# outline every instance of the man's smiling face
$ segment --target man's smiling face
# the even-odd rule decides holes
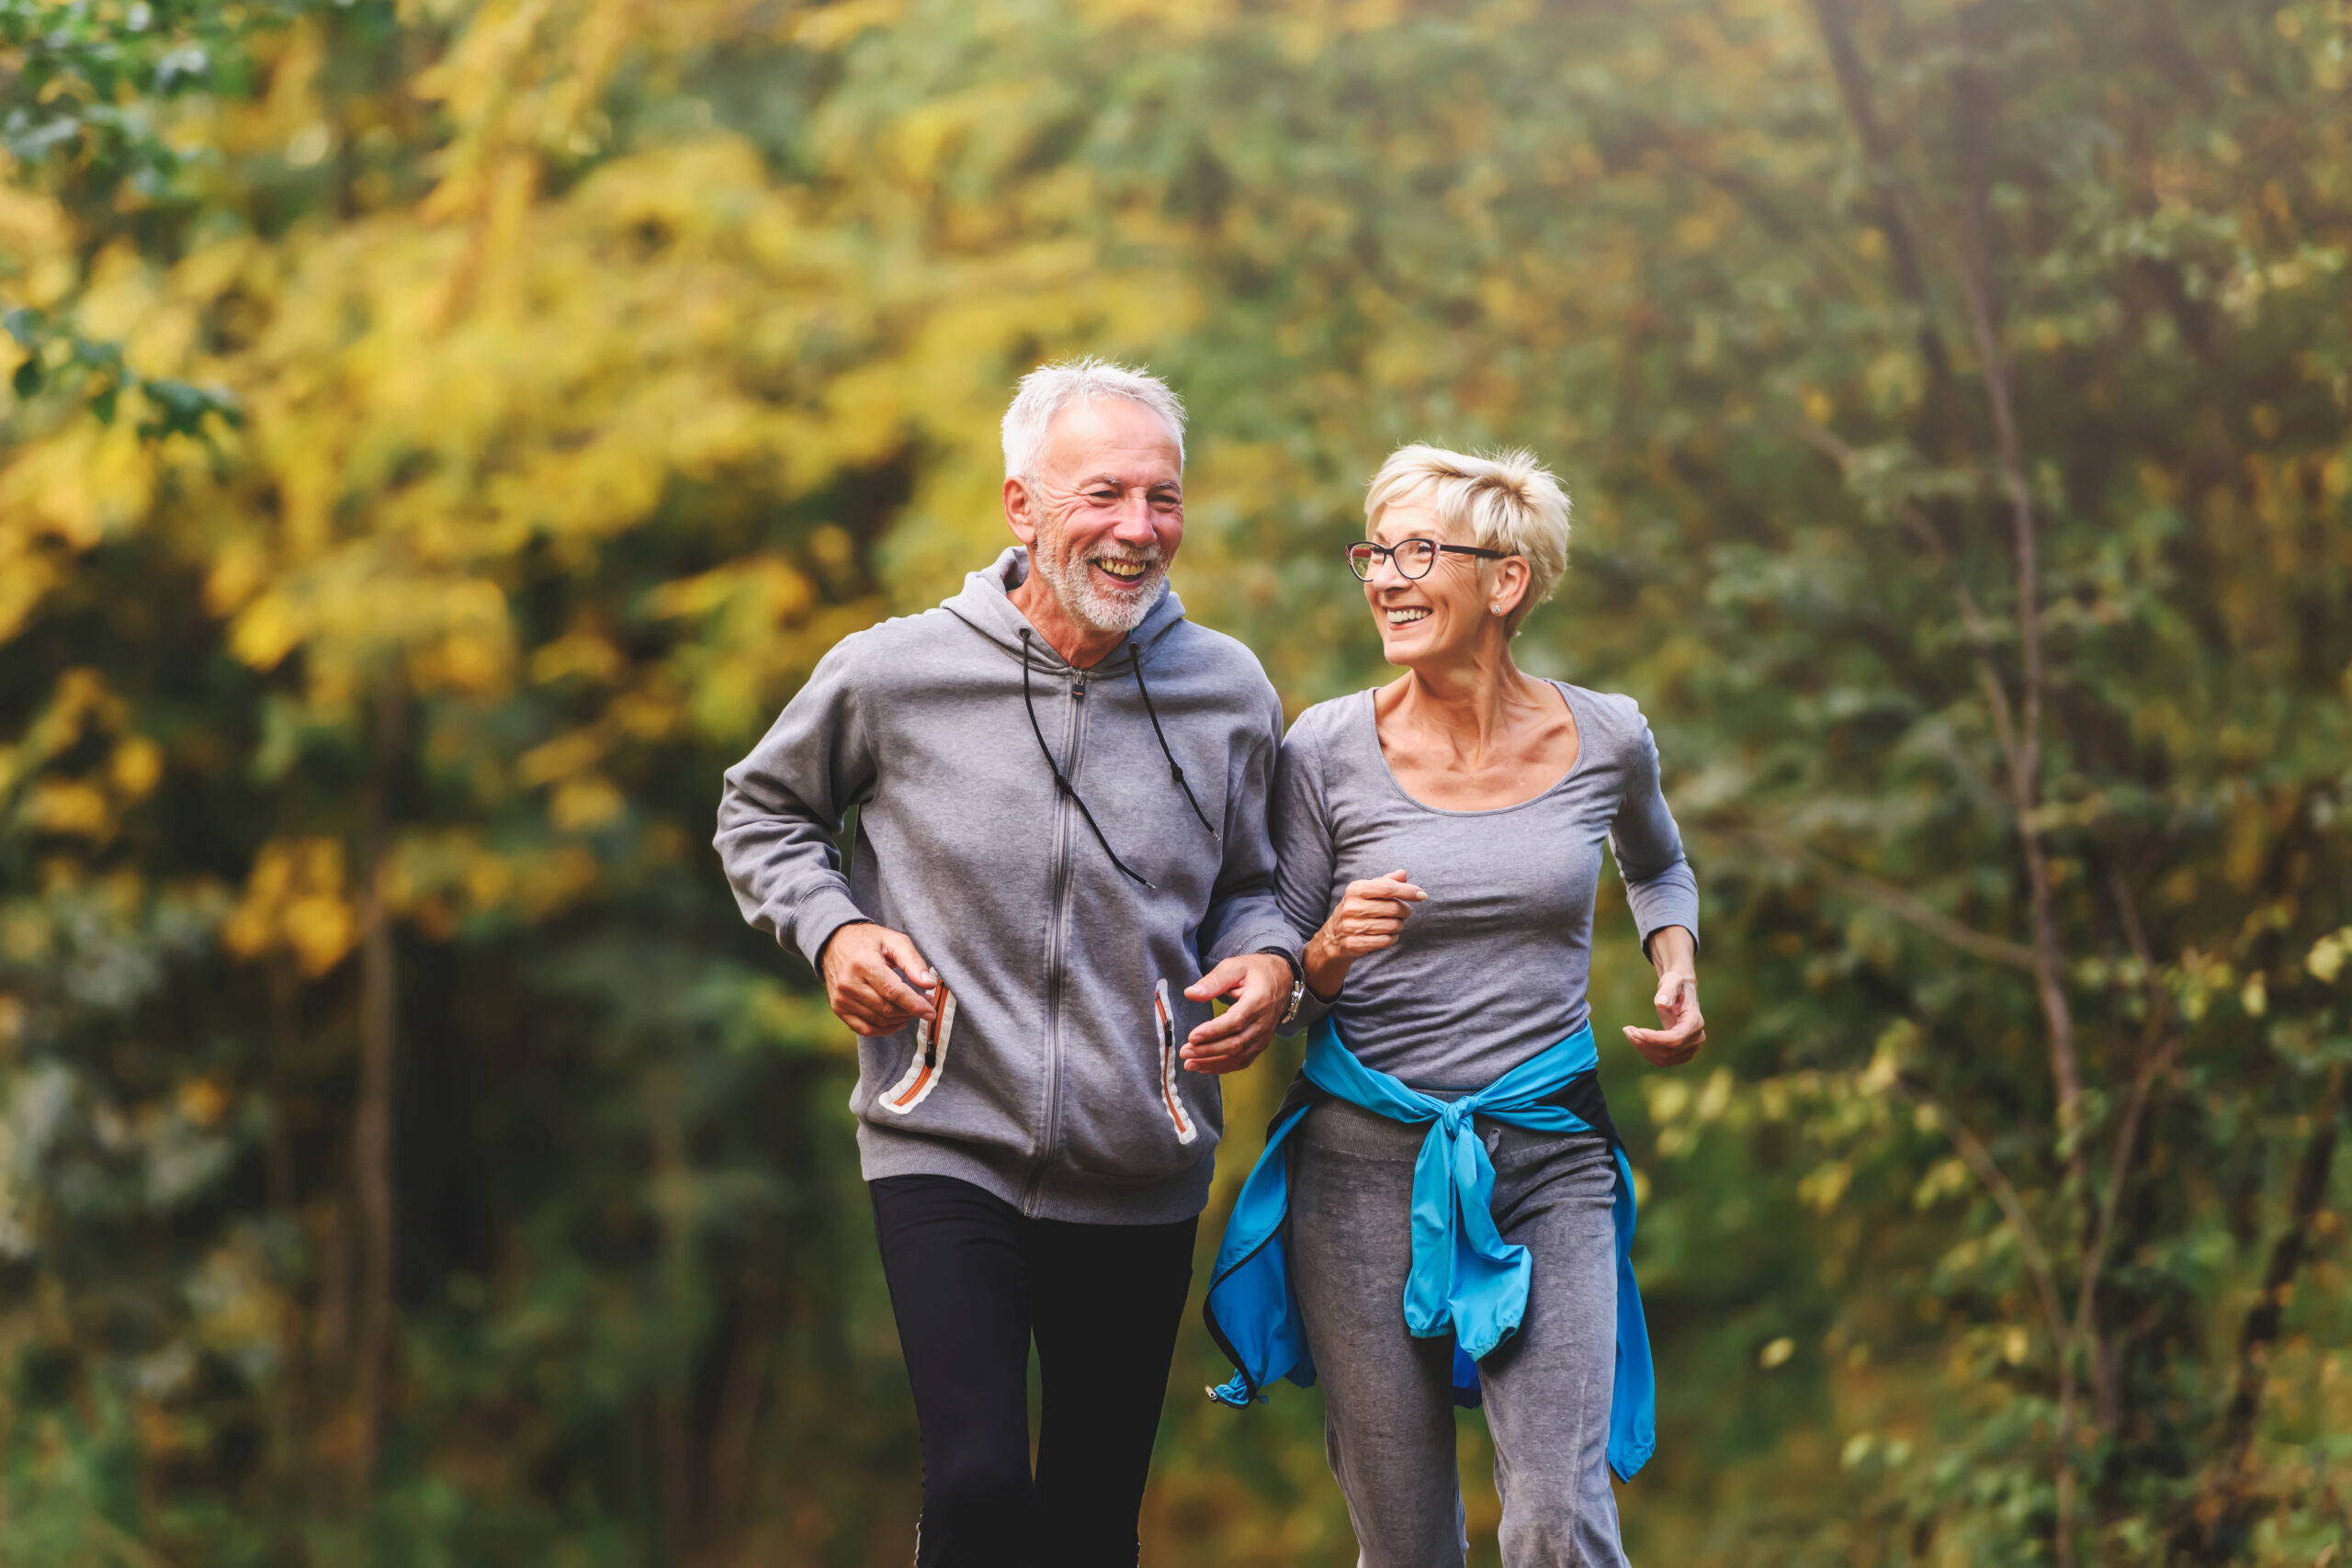
[[[1025,482],[1026,507],[1008,508],[1014,528],[1030,548],[1033,567],[1073,621],[1096,632],[1125,633],[1141,623],[1167,591],[1167,576],[1183,531],[1182,456],[1175,436],[1150,409],[1125,398],[1102,397],[1069,405],[1054,418],[1034,472]]]

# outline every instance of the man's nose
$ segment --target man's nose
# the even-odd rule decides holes
[[[1139,492],[1133,492],[1123,498],[1117,509],[1113,529],[1114,536],[1124,542],[1139,546],[1150,543],[1158,536],[1148,499]]]

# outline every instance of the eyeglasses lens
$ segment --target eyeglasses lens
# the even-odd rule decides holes
[[[1394,547],[1385,548],[1369,541],[1349,547],[1347,558],[1351,569],[1360,580],[1369,581],[1374,574],[1381,559],[1385,555],[1393,562],[1401,576],[1409,580],[1417,580],[1428,575],[1439,553],[1431,540],[1408,539]]]

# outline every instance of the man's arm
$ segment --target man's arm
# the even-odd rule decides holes
[[[1195,1001],[1227,997],[1228,1010],[1191,1032],[1182,1055],[1190,1070],[1220,1073],[1243,1068],[1261,1052],[1290,1003],[1300,967],[1300,940],[1281,913],[1275,892],[1275,862],[1268,824],[1268,807],[1281,740],[1282,720],[1279,702],[1266,687],[1263,734],[1246,749],[1227,789],[1220,873],[1201,932],[1204,957],[1213,967],[1184,994]]]
[[[876,1035],[894,1032],[913,1018],[933,1015],[929,994],[936,979],[908,937],[873,923],[856,903],[841,869],[834,841],[847,807],[870,796],[876,776],[875,758],[859,710],[854,643],[844,642],[829,652],[751,754],[726,773],[714,843],[746,921],[803,953],[825,981],[830,1007],[858,1034]]]
[[[714,843],[743,918],[817,964],[825,943],[842,925],[866,918],[855,904],[841,868],[834,841],[847,809],[869,794],[876,777],[870,748],[865,744],[854,680],[854,649],[847,641],[830,651],[749,755],[726,773]]]

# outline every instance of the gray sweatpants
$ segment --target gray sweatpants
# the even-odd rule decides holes
[[[1462,1568],[1468,1546],[1455,1461],[1451,1338],[1414,1339],[1405,1325],[1401,1299],[1409,1265],[1411,1169],[1427,1128],[1396,1123],[1340,1101],[1317,1108],[1299,1131],[1287,1224],[1292,1278],[1326,1397],[1328,1453],[1360,1543],[1360,1568]],[[1551,1134],[1480,1123],[1497,1175],[1492,1211],[1504,1239],[1529,1247],[1533,1264],[1528,1307],[1519,1331],[1480,1364],[1501,1506],[1500,1547],[1505,1568],[1625,1568],[1606,1455],[1615,1335],[1614,1159],[1595,1134]]]

